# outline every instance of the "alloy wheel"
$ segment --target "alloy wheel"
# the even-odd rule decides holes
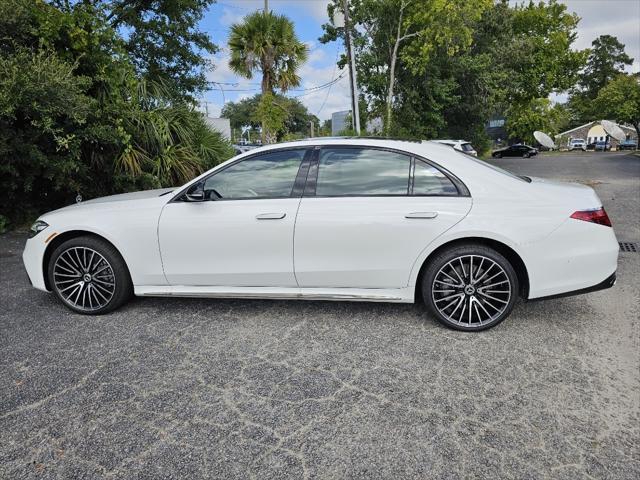
[[[113,268],[103,255],[91,248],[79,246],[74,246],[63,251],[56,260],[53,270],[53,278],[57,291],[65,302],[78,309],[89,312],[98,310],[106,306],[114,296],[116,289],[116,282]]]
[[[434,278],[431,291],[433,302],[438,312],[450,322],[463,327],[478,327],[490,324],[499,319],[508,307],[512,294],[512,285],[506,272],[498,263],[491,259],[481,255],[463,255],[453,259],[440,268]]]

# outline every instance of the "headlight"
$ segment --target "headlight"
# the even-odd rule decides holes
[[[40,232],[47,228],[49,225],[45,222],[41,220],[38,220],[31,226],[30,231],[29,238],[31,238],[38,234]]]

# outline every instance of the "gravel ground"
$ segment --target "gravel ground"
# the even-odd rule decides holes
[[[584,296],[517,305],[511,317],[496,328],[475,335],[447,330],[428,317],[421,305],[355,303],[165,299],[138,299],[113,314],[96,318],[71,313],[46,294],[30,288],[20,258],[24,237],[13,233],[0,238],[0,479],[38,478],[396,478],[640,479],[640,387],[639,302],[640,254],[621,253],[616,287]],[[626,155],[589,153],[496,161],[522,174],[586,182],[594,185],[611,215],[619,240],[640,242],[640,158]]]

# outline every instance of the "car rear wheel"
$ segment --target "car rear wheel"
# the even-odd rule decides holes
[[[49,261],[47,273],[50,285],[57,297],[70,309],[79,313],[93,315],[107,313],[117,308],[127,301],[132,294],[132,285],[129,273],[125,263],[118,251],[110,244],[98,238],[89,236],[82,236],[65,241],[55,249]]]
[[[497,153],[492,156],[495,158],[502,158],[503,154],[502,156],[502,153]]]
[[[488,329],[503,321],[512,311],[519,290],[518,279],[514,269],[508,260],[498,252],[483,245],[475,244],[466,244],[457,246],[443,251],[430,261],[422,278],[422,293],[426,306],[439,322],[451,328],[466,331],[476,331]]]

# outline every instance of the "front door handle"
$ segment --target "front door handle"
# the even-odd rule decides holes
[[[438,212],[413,212],[405,215],[405,218],[410,219],[433,219],[437,217],[438,216]]]
[[[286,215],[286,213],[264,213],[256,216],[256,219],[261,220],[272,220],[283,219]]]

